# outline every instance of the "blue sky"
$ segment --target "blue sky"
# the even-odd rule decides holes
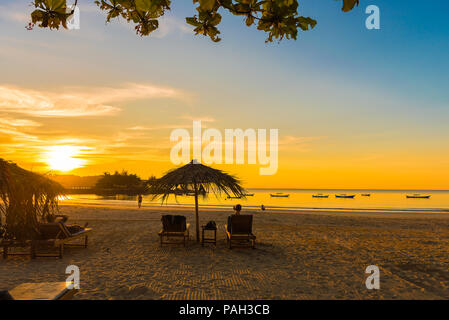
[[[127,97],[112,106],[121,107],[120,116],[90,117],[36,117],[28,111],[26,118],[42,124],[32,132],[42,141],[50,142],[49,138],[66,137],[76,130],[77,136],[116,145],[117,141],[108,141],[104,135],[133,140],[132,146],[143,142],[125,132],[130,127],[161,127],[161,132],[154,130],[144,135],[148,142],[168,136],[166,129],[178,124],[187,125],[192,118],[210,118],[208,125],[220,128],[279,128],[284,141],[296,141],[292,147],[284,151],[285,175],[297,169],[294,164],[299,158],[306,167],[322,161],[323,157],[331,157],[337,164],[326,165],[335,172],[340,170],[338,163],[357,163],[360,169],[373,170],[380,158],[386,163],[377,170],[395,170],[402,166],[414,171],[420,162],[437,161],[436,167],[442,169],[449,164],[443,157],[447,155],[449,132],[447,121],[449,117],[449,25],[447,17],[449,6],[447,1],[362,1],[359,7],[348,13],[341,12],[341,1],[325,0],[305,0],[300,3],[301,14],[317,19],[319,23],[314,30],[300,33],[297,41],[287,40],[266,44],[264,33],[245,26],[242,18],[224,14],[220,28],[222,41],[217,44],[202,36],[194,36],[183,19],[196,13],[191,1],[172,0],[172,10],[161,22],[161,31],[147,38],[136,36],[132,26],[117,22],[105,25],[104,15],[87,0],[78,1],[81,11],[81,31],[24,30],[29,1],[7,1],[0,5],[1,72],[0,84],[21,89],[55,93],[71,87],[82,88],[121,87],[128,83],[147,84],[175,90],[176,96]],[[381,30],[366,30],[365,25],[365,7],[371,4],[379,6],[381,13]],[[0,116],[24,118],[24,113],[15,114],[2,112]],[[100,168],[92,166],[79,173],[95,173]],[[434,176],[435,186],[441,186],[441,178]],[[364,164],[357,162],[359,158],[373,159]],[[155,151],[154,158],[162,156]],[[404,178],[411,173],[403,171]],[[347,182],[357,184],[358,180]]]

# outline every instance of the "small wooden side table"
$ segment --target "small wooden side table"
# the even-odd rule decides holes
[[[201,225],[202,231],[202,239],[201,243],[203,247],[205,243],[213,243],[216,247],[217,230],[216,226],[215,228],[206,227],[204,224],[202,227]],[[208,237],[205,237],[205,231],[213,231],[213,238],[212,236]]]
[[[9,255],[31,255],[31,241],[25,241],[5,240],[0,240],[0,245],[3,249],[2,255],[5,260]],[[28,252],[24,251],[25,252],[17,252],[15,253],[9,252],[10,247],[11,248],[30,248]]]

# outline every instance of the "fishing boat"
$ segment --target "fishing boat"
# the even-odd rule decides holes
[[[411,195],[406,195],[406,198],[414,198],[418,199],[416,198],[423,199],[428,199],[432,196],[428,195],[422,195],[418,194],[415,194]]]
[[[330,195],[316,194],[314,195],[312,195],[312,197],[317,198],[328,198],[329,196]]]
[[[270,194],[271,197],[282,197],[284,198],[289,197],[289,194],[277,193],[275,194]]]
[[[356,196],[354,195],[350,195],[342,194],[338,194],[340,195],[335,195],[336,198],[353,198]]]
[[[368,193],[367,193],[363,194],[360,195],[366,197],[368,197],[372,195]]]

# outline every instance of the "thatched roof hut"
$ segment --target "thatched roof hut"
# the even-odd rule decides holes
[[[62,195],[64,190],[62,186],[40,174],[34,173],[21,168],[13,163],[0,158],[0,237],[21,240],[33,239],[37,233],[37,223],[42,220],[48,215],[54,214],[58,209],[58,197]]]
[[[233,195],[239,197],[244,197],[245,191],[240,182],[237,178],[220,170],[209,167],[192,161],[188,164],[170,171],[160,179],[156,179],[152,184],[150,190],[153,194],[153,199],[161,198],[162,202],[166,201],[170,195],[176,195],[178,190],[193,190],[195,198],[196,237],[198,242],[200,241],[199,230],[199,212],[198,195],[205,197],[210,193],[218,195],[223,194],[227,196]]]

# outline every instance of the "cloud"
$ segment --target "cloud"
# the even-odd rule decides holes
[[[315,136],[308,137],[292,136],[282,136],[284,137],[280,137],[278,144],[280,149],[294,150],[296,151],[305,152],[309,151],[310,144],[315,141],[321,140],[326,138],[327,137]]]
[[[159,20],[159,28],[153,33],[154,37],[159,38],[163,38],[170,34],[183,34],[192,33],[193,29],[189,27],[186,23],[173,16],[167,15],[163,15]]]
[[[216,121],[215,118],[206,116],[197,117],[189,115],[185,115],[178,118],[190,121],[195,121],[210,122],[214,122]]]
[[[57,92],[46,92],[7,86],[0,86],[0,111],[19,113],[37,117],[72,117],[95,116],[104,116],[117,114],[121,109],[111,104],[130,100],[134,100],[160,98],[181,98],[184,94],[175,89],[156,86],[148,84],[143,84],[129,83],[119,87],[67,87],[62,89]]]
[[[40,117],[71,117],[82,116],[105,115],[117,113],[119,109],[111,106],[102,104],[85,96],[79,96],[67,93],[65,94],[57,93],[41,92],[33,90],[9,87],[0,87],[0,111],[7,112],[15,112]]]
[[[31,120],[23,119],[16,119],[0,118],[0,125],[8,126],[13,127],[36,127],[41,126],[41,124]]]
[[[33,135],[26,133],[21,130],[34,127],[38,127],[41,125],[38,123],[30,120],[22,119],[0,118],[0,132],[4,135],[8,136],[8,138],[3,135],[3,140],[6,140],[7,142],[16,141],[36,141],[37,137]]]
[[[193,26],[192,28],[186,23],[184,19],[179,19],[169,12],[165,12],[163,16],[157,19],[159,23],[158,29],[151,33],[149,37],[160,38],[164,38],[170,35],[177,34],[193,34]],[[122,18],[112,20],[112,21],[117,23],[119,26],[135,32],[134,28],[135,24],[131,21],[129,22]],[[98,9],[99,13],[102,10]]]
[[[25,24],[31,21],[29,8],[23,5],[19,5],[15,4],[5,5],[0,5],[0,19],[15,22],[23,23],[23,24],[25,28]]]
[[[174,125],[167,125],[149,126],[136,126],[128,128],[128,130],[135,131],[147,131],[162,130],[173,129],[184,128],[185,126],[177,124],[172,124]]]
[[[307,137],[289,136],[285,136],[280,140],[279,144],[286,145],[292,145],[308,143],[309,142],[323,139],[324,137],[317,136]]]
[[[201,121],[202,123],[202,127],[203,129],[208,127],[205,123],[211,122],[215,122],[216,120],[214,118],[206,116],[199,117],[195,117],[190,115],[184,115],[177,118],[179,119],[186,120],[190,122],[183,124],[164,124],[160,125],[152,126],[137,125],[132,127],[127,128],[127,130],[138,132],[153,131],[160,130],[164,130],[186,128],[191,128],[192,126],[192,121]]]

